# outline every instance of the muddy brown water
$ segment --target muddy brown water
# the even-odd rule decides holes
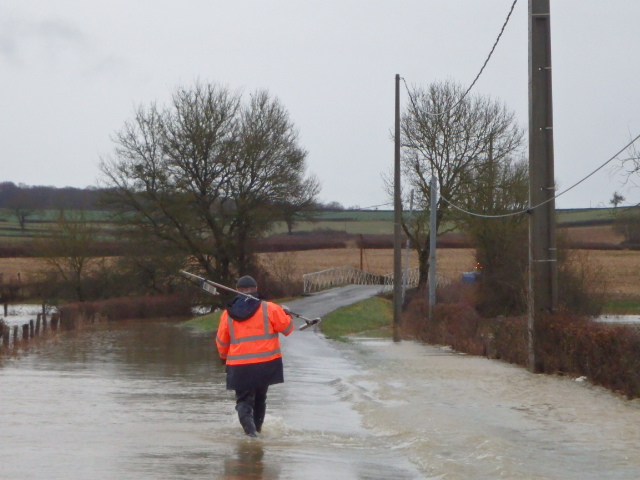
[[[286,383],[270,388],[269,408],[262,436],[256,440],[243,436],[233,408],[233,394],[225,389],[225,379],[209,335],[182,329],[171,323],[131,322],[58,335],[55,339],[30,348],[28,354],[3,359],[0,369],[1,400],[0,417],[0,479],[350,479],[487,479],[502,478],[565,479],[638,478],[640,466],[640,406],[582,381],[531,374],[522,368],[409,342],[395,343],[386,339],[362,338],[350,344],[330,342],[314,331],[298,331],[283,340]],[[289,304],[292,310],[314,317],[373,293],[362,286],[337,290]]]

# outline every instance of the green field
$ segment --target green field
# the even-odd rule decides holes
[[[304,232],[328,230],[343,232],[350,234],[363,234],[367,235],[384,234],[394,234],[394,213],[390,210],[366,211],[346,211],[317,213],[314,221],[306,221],[297,223],[294,228],[294,232]],[[563,226],[573,226],[593,224],[608,224],[614,221],[616,214],[623,212],[625,208],[621,207],[617,209],[612,208],[584,209],[557,209],[557,224]],[[286,224],[281,223],[274,229],[273,234],[287,233]]]
[[[18,240],[30,240],[39,237],[48,235],[55,228],[60,215],[60,210],[55,209],[41,210],[35,210],[27,217],[23,231],[14,210],[4,208],[0,210],[0,242],[8,243],[12,243]],[[82,221],[87,222],[97,231],[103,233],[98,236],[102,239],[112,237],[113,225],[110,221],[111,212],[100,210],[85,210],[81,211],[69,210],[65,211],[66,218],[72,221]]]
[[[393,234],[394,214],[392,210],[360,211],[354,210],[342,210],[344,211],[318,212],[313,221],[301,221],[295,224],[293,231],[298,233],[331,230],[349,234],[378,235],[388,235]],[[48,210],[36,210],[28,217],[23,231],[14,212],[9,209],[0,209],[0,242],[11,242],[46,235],[55,224],[60,212],[54,209]],[[616,215],[627,209],[621,207],[617,209],[611,208],[570,209],[557,210],[557,218],[558,224],[564,226],[596,224],[606,224],[614,221]],[[113,225],[110,221],[110,211],[88,210],[81,213],[72,211],[68,212],[70,219],[77,213],[77,218],[81,215],[99,231],[103,231],[102,238],[108,239],[112,235]],[[287,233],[287,225],[283,222],[279,222],[272,230],[271,234],[282,234]]]

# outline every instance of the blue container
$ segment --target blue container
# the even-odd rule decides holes
[[[462,282],[466,284],[470,284],[475,282],[476,280],[476,272],[464,272],[462,275]]]

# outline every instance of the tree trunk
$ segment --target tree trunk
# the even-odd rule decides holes
[[[421,290],[426,288],[428,284],[429,269],[430,247],[430,240],[428,235],[423,246],[420,247],[418,251],[419,269],[419,276],[418,289]]]

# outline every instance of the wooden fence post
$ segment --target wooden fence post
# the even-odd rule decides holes
[[[13,330],[14,330],[13,342],[15,346],[17,344],[19,340],[18,336],[19,332],[19,327],[16,325],[15,325]]]
[[[35,334],[35,323],[33,319],[29,320],[29,336],[30,338],[34,338]]]
[[[10,330],[7,328],[3,333],[3,344],[6,348],[9,344],[10,338]]]
[[[22,329],[22,339],[24,342],[28,342],[29,340],[29,324],[27,323],[28,324],[23,324]]]
[[[38,336],[40,334],[41,318],[40,314],[38,314],[35,326],[35,335],[37,335]]]

